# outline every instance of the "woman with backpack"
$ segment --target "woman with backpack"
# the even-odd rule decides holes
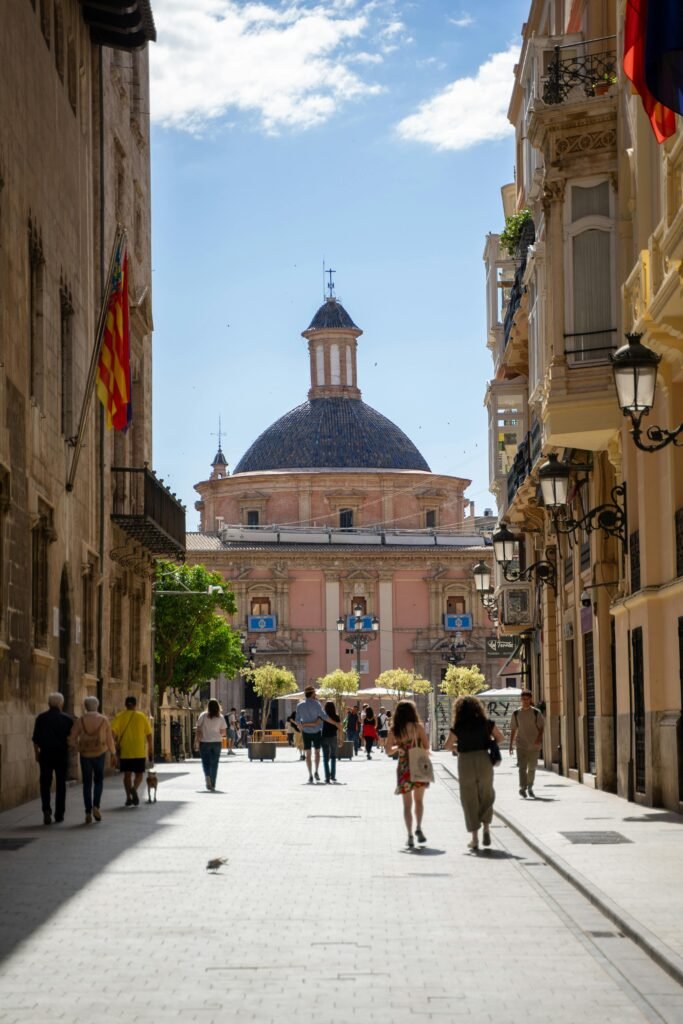
[[[495,798],[493,783],[493,763],[489,752],[492,739],[499,743],[503,741],[503,735],[492,720],[487,719],[482,702],[473,696],[460,696],[455,703],[453,722],[444,747],[446,751],[456,749],[458,756],[458,776],[461,802],[465,818],[466,827],[472,836],[468,845],[470,850],[477,851],[479,847],[478,830],[483,825],[483,846],[491,845],[490,826]]]
[[[80,757],[85,815],[85,824],[91,824],[94,816],[96,822],[101,821],[101,812],[100,808],[104,781],[104,767],[107,750],[111,754],[112,766],[116,766],[116,748],[108,719],[98,711],[99,702],[96,696],[88,696],[83,699],[84,713],[76,722],[69,738],[69,744],[77,749]]]
[[[422,830],[424,792],[429,785],[426,781],[411,780],[409,751],[415,747],[422,747],[425,751],[429,750],[427,737],[414,702],[410,700],[400,700],[396,707],[385,744],[385,750],[388,755],[398,754],[396,795],[402,795],[404,820],[407,828],[407,847],[414,848],[413,827],[413,809],[416,821],[415,836],[420,844],[426,843],[426,838]]]

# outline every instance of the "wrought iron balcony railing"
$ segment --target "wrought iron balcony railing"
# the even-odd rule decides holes
[[[603,49],[599,52],[589,52],[592,45],[615,37],[604,37],[604,39],[592,40],[566,46],[555,46],[553,57],[548,65],[542,98],[545,103],[551,105],[564,102],[575,87],[582,88],[586,97],[593,97],[608,91],[611,86],[617,82],[617,59],[615,50]],[[584,52],[577,53],[579,49]]]
[[[542,433],[540,423],[534,419],[528,432],[519,446],[512,466],[507,476],[507,491],[508,507],[512,502],[517,492],[529,475],[537,461],[541,457],[542,447]]]
[[[181,503],[148,468],[112,467],[113,487],[111,519],[151,554],[158,557],[183,558],[185,550],[185,508]]]

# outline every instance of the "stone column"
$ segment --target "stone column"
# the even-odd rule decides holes
[[[378,616],[380,624],[379,634],[380,654],[380,672],[393,668],[393,659],[394,655],[393,644],[393,581],[391,577],[387,579],[380,579],[378,586],[379,606]]]
[[[325,578],[325,620],[326,642],[326,674],[340,667],[340,650],[339,633],[337,627],[337,623],[340,613],[339,582],[338,578]]]

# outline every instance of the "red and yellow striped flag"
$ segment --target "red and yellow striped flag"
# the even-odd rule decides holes
[[[130,363],[130,347],[128,285],[128,258],[122,241],[115,258],[110,288],[103,338],[97,373],[97,394],[105,409],[107,429],[126,430],[132,418]]]

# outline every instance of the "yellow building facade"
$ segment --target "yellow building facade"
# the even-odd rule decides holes
[[[642,334],[642,342],[661,357],[655,403],[644,423],[674,430],[683,420],[683,132],[660,146],[621,68],[625,3],[532,2],[508,112],[516,134],[516,182],[502,188],[503,209],[510,231],[488,236],[485,248],[488,339],[495,369],[488,387],[490,478],[501,518],[519,538],[519,563],[498,571],[497,590],[502,632],[523,633],[534,697],[546,705],[545,762],[560,773],[638,801],[679,810],[683,798],[682,669],[683,647],[683,453],[672,443],[656,451],[639,451],[618,402],[611,358],[630,332]],[[553,453],[568,487],[568,502],[553,509],[544,502],[542,484]],[[543,581],[534,564],[550,563],[553,579]]]

